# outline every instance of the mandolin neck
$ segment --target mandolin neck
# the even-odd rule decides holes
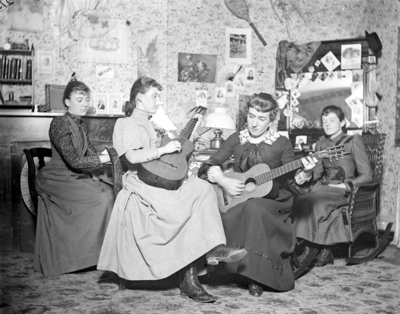
[[[192,118],[190,120],[182,131],[179,136],[179,141],[182,142],[189,139],[198,121],[198,118],[196,117]]]

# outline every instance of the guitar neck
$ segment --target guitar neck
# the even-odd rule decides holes
[[[258,184],[262,184],[264,183],[272,180],[283,175],[299,168],[303,165],[302,164],[301,159],[294,161],[274,169],[260,175],[256,176],[256,180]]]
[[[258,185],[272,180],[283,175],[299,168],[303,166],[301,159],[299,159],[292,162],[286,164],[277,168],[271,170],[265,173],[259,175],[255,177],[256,181]],[[319,158],[320,156],[319,152],[313,154],[314,158]]]

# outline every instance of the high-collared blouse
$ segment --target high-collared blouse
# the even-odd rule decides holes
[[[65,162],[70,168],[77,169],[84,169],[100,167],[101,165],[100,159],[97,151],[88,138],[87,128],[83,121],[79,117],[68,112],[63,116],[55,117],[51,123],[49,133],[50,141]],[[79,154],[77,149],[74,145],[71,125],[71,121],[78,127],[82,142],[86,138],[88,144],[86,152],[81,157]]]

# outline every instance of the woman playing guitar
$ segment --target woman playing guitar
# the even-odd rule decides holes
[[[128,108],[128,117],[118,119],[114,127],[113,144],[119,156],[126,158],[129,170],[123,177],[123,187],[116,200],[103,244],[98,265],[99,269],[113,271],[126,280],[157,280],[165,278],[179,271],[181,296],[200,302],[213,302],[217,299],[206,292],[198,280],[197,265],[214,264],[221,262],[235,262],[246,256],[246,250],[239,248],[230,248],[225,245],[226,241],[214,190],[210,184],[198,178],[191,178],[176,190],[172,191],[146,184],[137,176],[137,165],[159,159],[163,156],[182,150],[182,141],[170,141],[163,146],[157,147],[157,138],[155,130],[149,120],[149,115],[156,112],[156,102],[162,89],[161,85],[151,78],[141,76],[132,86]]]

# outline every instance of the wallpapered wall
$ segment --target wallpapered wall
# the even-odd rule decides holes
[[[49,8],[45,5],[43,9],[44,23],[44,31],[40,33],[14,32],[7,31],[8,17],[4,9],[0,11],[0,44],[2,45],[7,37],[17,41],[27,38],[35,45],[36,50],[56,50],[56,71],[53,76],[37,74],[35,85],[35,103],[44,104],[44,84],[66,84],[72,72],[76,72],[79,79],[87,83],[93,92],[114,93],[124,93],[124,98],[128,98],[131,85],[137,77],[138,63],[144,43],[154,39],[157,51],[154,57],[159,65],[151,70],[165,88],[161,98],[167,105],[167,112],[170,118],[179,129],[185,125],[188,119],[186,112],[195,105],[195,90],[200,89],[208,90],[209,113],[216,106],[214,102],[214,89],[217,84],[201,83],[186,83],[178,82],[178,53],[211,54],[217,55],[217,67],[225,61],[225,27],[249,28],[249,23],[234,16],[226,7],[223,0],[158,0],[154,1],[132,0],[107,1],[103,0],[98,8],[99,13],[111,17],[130,21],[129,30],[132,38],[128,46],[131,54],[129,63],[124,65],[115,65],[115,78],[111,80],[95,80],[95,63],[83,63],[79,61],[79,40],[60,52],[51,30]],[[384,220],[395,220],[398,163],[394,146],[395,106],[397,42],[397,29],[400,25],[398,18],[400,6],[399,1],[365,0],[303,0],[297,1],[281,0],[269,1],[247,0],[250,11],[250,17],[266,41],[268,46],[263,46],[254,32],[252,38],[252,66],[256,69],[256,84],[247,85],[242,94],[251,94],[257,92],[274,92],[275,56],[279,41],[285,40],[301,42],[362,37],[365,30],[378,33],[383,43],[383,56],[378,61],[379,65],[377,75],[383,99],[379,105],[378,116],[381,122],[380,131],[388,134],[384,163],[385,167],[382,194],[382,216]],[[228,98],[223,106],[234,119],[236,114],[236,98]],[[73,0],[73,4],[83,1]],[[210,131],[206,136],[211,137]]]

